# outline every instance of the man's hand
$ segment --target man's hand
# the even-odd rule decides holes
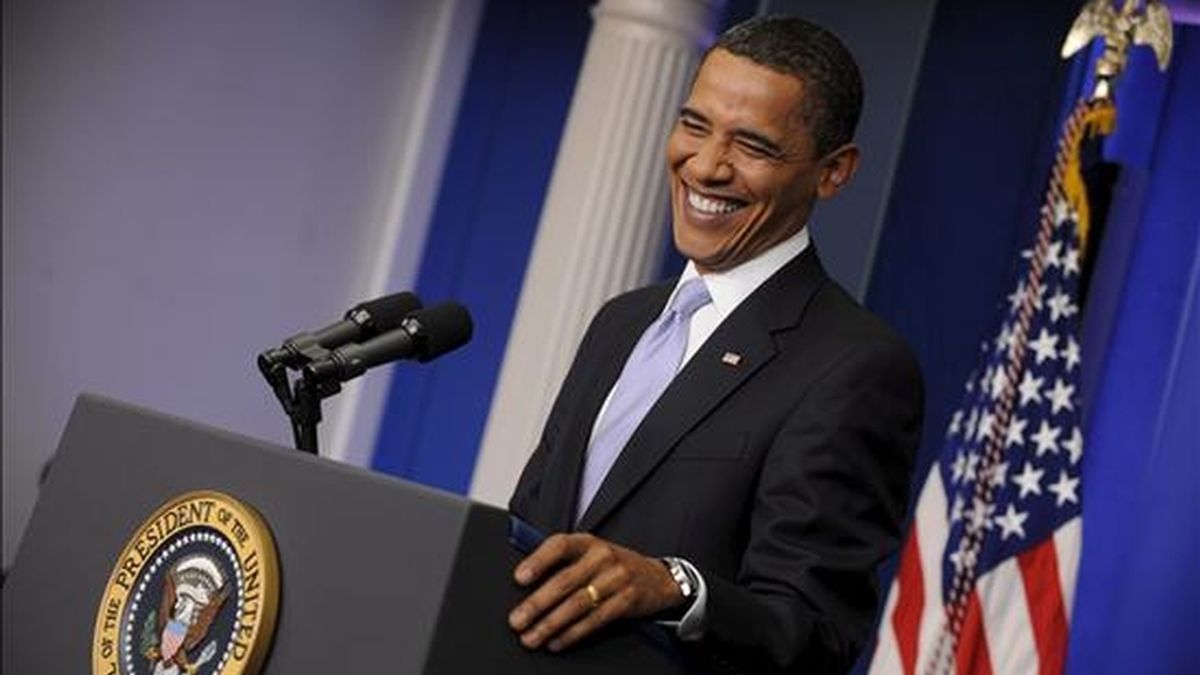
[[[647,616],[681,604],[684,598],[677,585],[660,561],[587,534],[557,534],[548,538],[515,568],[514,579],[522,586],[538,586],[509,614],[509,622],[525,647],[535,649],[545,644],[552,651],[562,650],[614,620]]]

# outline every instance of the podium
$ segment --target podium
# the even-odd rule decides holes
[[[509,516],[505,511],[404,481],[92,395],[79,397],[3,590],[3,672],[27,674],[87,673],[92,665],[93,632],[108,580],[127,544],[154,510],[181,494],[201,490],[219,491],[251,506],[268,525],[277,553],[280,585],[274,637],[260,672],[270,675],[318,673],[378,673],[456,675],[468,673],[599,674],[673,673],[686,671],[672,655],[670,640],[652,624],[621,624],[563,654],[524,650],[506,624],[507,613],[525,593],[511,581],[511,572],[521,555],[508,544]]]

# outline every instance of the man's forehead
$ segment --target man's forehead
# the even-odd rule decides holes
[[[801,117],[805,88],[804,83],[797,77],[776,71],[746,58],[717,48],[706,56],[694,79],[685,106],[705,115],[724,115],[771,126],[792,127]]]
[[[798,73],[790,72],[786,69],[757,61],[753,57],[731,51],[722,47],[717,46],[707,51],[703,54],[700,62],[697,66],[697,73],[712,61],[738,63],[756,67],[777,75],[790,78],[803,83],[804,77]]]

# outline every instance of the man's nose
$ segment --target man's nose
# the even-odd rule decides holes
[[[710,184],[725,183],[732,179],[733,171],[728,154],[730,149],[726,143],[713,140],[702,144],[690,161],[691,174],[696,180]]]

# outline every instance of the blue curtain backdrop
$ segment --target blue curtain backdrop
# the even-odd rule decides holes
[[[900,331],[916,352],[926,383],[926,414],[912,491],[913,504],[932,462],[940,454],[949,417],[960,402],[963,383],[978,361],[980,341],[993,337],[1015,280],[1019,251],[1030,244],[1037,223],[1061,118],[1065,89],[1074,86],[1071,66],[1058,58],[1060,44],[1078,9],[1075,3],[1016,0],[1000,3],[980,3],[973,0],[939,0],[933,19],[866,296],[866,305]],[[881,588],[887,588],[894,572],[894,559],[881,570]],[[873,649],[867,648],[853,672],[865,672]]]
[[[972,0],[940,0],[934,16],[865,302],[904,336],[916,351],[926,382],[926,419],[913,492],[919,489],[931,462],[941,452],[944,429],[960,398],[965,379],[978,360],[979,344],[997,330],[1004,296],[1012,290],[1018,251],[1031,242],[1052,158],[1061,105],[1071,68],[1058,59],[1059,44],[1076,11],[1069,3],[1022,0],[983,4]]]
[[[1176,27],[1174,57],[1168,74],[1157,73],[1150,51],[1139,47],[1118,90],[1119,128],[1104,144],[1104,156],[1121,167],[1091,284],[1084,324],[1084,399],[1088,439],[1084,469],[1084,543],[1068,659],[1069,673],[1200,673],[1200,427],[1200,233],[1200,27]],[[944,0],[938,5],[866,303],[900,329],[916,348],[927,379],[928,408],[918,482],[939,450],[945,425],[981,342],[996,328],[997,304],[1010,289],[1017,250],[1030,242],[1058,128],[1077,98],[1090,90],[1090,61],[1081,57],[1069,66],[1057,61],[1058,47],[1080,3],[1001,3],[992,8],[963,0]]]
[[[1086,444],[1083,472],[1084,538],[1067,673],[1200,673],[1200,460],[1200,228],[1200,26],[1176,26],[1174,55],[1168,73],[1157,73],[1150,50],[1137,49],[1117,90],[1118,127],[1104,143],[1104,158],[1119,164],[1120,172],[1086,310],[1084,329]]]

